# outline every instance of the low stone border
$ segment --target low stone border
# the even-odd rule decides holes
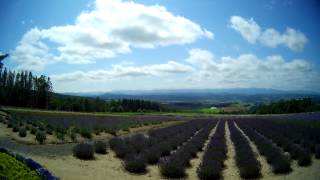
[[[52,175],[48,170],[43,167],[38,163],[30,158],[26,158],[21,155],[17,153],[15,153],[5,148],[1,147],[0,148],[0,152],[3,153],[7,154],[13,157],[17,160],[21,162],[27,166],[32,170],[35,170],[40,177],[44,180],[59,180],[59,178]]]

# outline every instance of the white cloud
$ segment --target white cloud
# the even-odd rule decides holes
[[[245,19],[239,16],[232,16],[230,19],[231,27],[235,30],[239,32],[242,36],[244,38],[249,42],[254,44],[260,35],[261,31],[260,27],[252,18],[250,19]]]
[[[312,67],[306,60],[294,59],[289,61],[278,55],[268,56],[264,58],[260,58],[253,54],[243,54],[237,57],[222,57],[219,59],[213,59],[213,55],[210,51],[197,49],[189,51],[189,57],[185,60],[189,63],[195,65],[195,71],[188,78],[195,87],[203,86],[204,87],[208,86],[219,87],[219,88],[224,87],[228,88],[233,87],[255,87],[268,88],[291,89],[300,89],[309,88],[315,86],[312,82],[316,82],[315,78],[317,73],[312,71]]]
[[[294,51],[301,51],[303,50],[305,45],[308,41],[307,37],[301,32],[297,30],[287,27],[286,31],[282,34],[273,28],[268,28],[263,31],[259,25],[251,18],[252,19],[246,19],[242,17],[238,16],[232,16],[230,19],[231,27],[235,30],[239,32],[243,38],[247,40],[250,43],[254,44],[258,41],[264,45],[270,47],[275,48],[281,45],[285,46]]]
[[[159,64],[140,66],[134,66],[130,65],[120,64],[113,65],[111,69],[103,69],[85,72],[81,71],[77,71],[69,73],[62,74],[56,75],[52,75],[51,78],[55,81],[60,81],[64,82],[77,81],[81,82],[84,81],[100,81],[117,80],[127,78],[145,76],[160,76],[174,74],[182,74],[192,72],[193,68],[191,66],[185,65],[174,61],[170,61],[165,64]]]
[[[190,49],[188,57],[184,59],[185,63],[173,61],[163,64],[158,64],[139,66],[126,62],[114,65],[108,69],[101,69],[89,71],[77,71],[69,73],[52,75],[54,85],[60,91],[68,91],[90,90],[91,84],[100,84],[95,90],[102,90],[108,87],[126,89],[146,89],[159,88],[166,89],[174,87],[177,88],[225,88],[246,87],[269,88],[292,90],[301,89],[311,90],[320,88],[319,84],[320,76],[318,71],[314,71],[312,65],[305,60],[301,59],[297,59],[287,60],[279,55],[272,55],[265,57],[258,57],[253,54],[242,54],[237,57],[226,56],[217,58],[210,51],[203,49]]]
[[[82,12],[76,19],[74,24],[62,26],[55,26],[45,29],[34,28],[25,33],[23,37],[14,51],[12,59],[17,62],[20,68],[32,70],[42,70],[47,64],[60,62],[72,64],[77,64],[92,63],[100,59],[105,59],[114,57],[118,54],[129,53],[133,47],[140,48],[153,48],[159,46],[166,46],[176,44],[182,44],[191,43],[201,38],[213,39],[214,34],[188,19],[184,17],[176,15],[170,12],[163,6],[158,5],[148,6],[129,1],[113,0],[96,0],[94,10]]]

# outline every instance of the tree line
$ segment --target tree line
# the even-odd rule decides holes
[[[292,113],[311,112],[316,111],[320,111],[320,105],[319,105],[314,102],[313,102],[311,98],[302,98],[302,99],[282,100],[275,102],[273,102],[267,105],[261,105],[253,109],[252,112],[258,114],[273,114]]]
[[[0,68],[0,103],[1,105],[33,108],[68,111],[91,112],[134,112],[157,111],[162,111],[167,110],[164,106],[157,102],[154,102],[136,99],[125,99],[106,101],[99,98],[81,97],[65,95],[54,93],[50,78],[43,75],[39,76],[35,76],[32,72],[26,71],[17,72],[8,70],[7,68]]]
[[[17,106],[22,107],[30,107],[34,108],[47,109],[49,105],[50,98],[50,94],[52,90],[52,86],[50,78],[42,75],[38,77],[27,71],[23,71],[19,72],[11,71],[6,68],[0,68],[0,99],[1,105]]]
[[[71,111],[88,112],[148,112],[152,111],[156,112],[163,111],[168,111],[169,109],[157,102],[148,101],[137,99],[123,99],[107,101],[103,100],[98,97],[94,98],[90,97],[83,97],[64,95],[58,94],[54,94],[50,101],[49,108],[53,110]]]

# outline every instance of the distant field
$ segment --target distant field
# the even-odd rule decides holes
[[[82,115],[87,116],[85,115],[92,116],[111,116],[126,117],[144,115],[152,115],[171,116],[179,116],[190,117],[202,115],[211,115],[209,114],[205,114],[202,112],[194,111],[174,112],[142,112],[144,113],[138,112],[83,112],[63,111],[46,110],[36,109],[25,108],[9,107],[3,107],[2,109],[13,112],[24,112],[40,114],[53,115],[64,115],[71,116],[78,115]]]

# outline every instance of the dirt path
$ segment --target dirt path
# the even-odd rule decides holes
[[[264,156],[260,155],[258,148],[256,146],[250,139],[237,124],[238,123],[234,123],[236,128],[240,129],[239,130],[244,136],[248,141],[250,146],[251,146],[251,148],[255,155],[258,161],[260,162],[261,166],[261,173],[262,177],[267,177],[271,175],[273,175],[272,168],[267,162],[267,161]]]
[[[234,146],[231,140],[230,136],[230,132],[229,127],[227,121],[226,122],[225,130],[227,149],[227,158],[225,161],[225,165],[227,167],[223,170],[222,175],[225,180],[239,180],[241,179],[239,174],[235,159],[235,151]]]
[[[189,180],[190,179],[198,179],[197,170],[201,162],[206,148],[211,138],[214,134],[218,125],[221,121],[216,124],[216,125],[211,131],[208,138],[205,143],[204,146],[203,151],[197,153],[197,158],[195,158],[190,161],[191,167],[187,169],[186,173]]]
[[[101,180],[109,179],[118,180],[126,180],[155,179],[161,179],[159,171],[157,166],[152,166],[148,167],[148,173],[141,175],[130,174],[123,169],[122,162],[117,158],[115,156],[114,152],[110,151],[107,155],[95,155],[95,160],[84,161],[77,159],[72,156],[52,157],[50,158],[34,155],[30,157],[42,164],[56,175],[63,180],[86,180],[90,179]]]

